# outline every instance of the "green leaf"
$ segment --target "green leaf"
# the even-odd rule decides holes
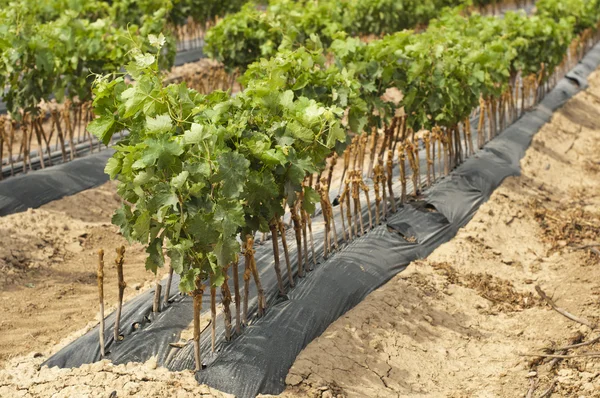
[[[133,169],[139,169],[153,166],[157,161],[161,162],[163,166],[168,164],[174,159],[172,158],[183,154],[183,149],[177,141],[170,141],[166,138],[158,140],[156,139],[150,139],[146,141],[148,146],[144,149],[142,157],[132,164]]]
[[[135,56],[136,64],[141,68],[146,68],[150,66],[154,63],[156,59],[153,55],[149,54],[145,54],[143,55],[139,55]]]
[[[87,125],[87,130],[96,137],[103,143],[107,146],[109,144],[113,134],[114,134],[113,126],[115,125],[115,120],[113,115],[105,114],[95,119]]]
[[[308,128],[304,127],[304,126],[297,122],[293,120],[287,124],[286,128],[286,132],[293,137],[302,141],[307,142],[311,142],[314,138],[314,134],[312,130]]]
[[[218,203],[215,208],[215,220],[220,223],[221,228],[220,229],[225,236],[235,235],[240,227],[244,226],[244,209],[239,201],[225,201],[223,200]]]
[[[294,95],[293,91],[289,90],[287,90],[281,95],[280,100],[280,104],[285,108],[291,108],[293,103]]]
[[[227,266],[230,262],[234,260],[236,256],[240,251],[240,245],[234,237],[220,239],[214,249],[214,252],[217,258],[217,264],[221,267]]]
[[[219,237],[218,225],[210,215],[202,214],[194,214],[186,224],[184,227],[185,232],[194,240],[196,248],[201,251],[211,252]]]
[[[218,180],[223,182],[222,192],[225,197],[234,198],[238,197],[243,190],[245,181],[247,176],[250,163],[243,155],[233,152],[227,152],[220,155],[217,159],[219,165],[219,169],[216,176]]]
[[[146,250],[148,256],[146,259],[145,266],[147,270],[151,271],[156,274],[159,268],[164,266],[164,258],[162,250],[162,239],[156,238],[149,244]]]
[[[329,132],[327,138],[327,142],[326,144],[328,148],[333,148],[337,142],[345,142],[346,138],[345,132],[341,126],[337,123],[333,123],[330,127]]]
[[[138,216],[133,226],[134,238],[142,243],[147,243],[150,231],[150,227],[151,217],[149,211],[142,211]]]
[[[149,117],[146,117],[146,126],[148,134],[159,134],[164,133],[169,131],[173,128],[171,117],[167,114],[163,114],[153,118]]]
[[[203,140],[207,138],[207,134],[205,132],[205,126],[197,123],[192,123],[190,130],[186,130],[184,133],[184,143],[189,145],[190,144],[200,144]]]
[[[114,212],[114,214],[111,220],[112,223],[120,228],[120,231],[124,237],[125,237],[129,240],[131,239],[131,235],[132,229],[130,222],[132,215],[130,207],[128,205],[124,204]]]
[[[157,36],[151,33],[148,37],[148,40],[151,46],[156,47],[154,48],[160,49],[165,45],[166,41],[166,40],[165,36],[161,33]]]
[[[122,164],[122,162],[118,159],[114,157],[110,157],[112,158],[109,158],[105,167],[104,172],[110,176],[110,179],[115,179],[121,170]]]
[[[302,204],[304,209],[310,214],[314,213],[316,209],[315,204],[320,202],[320,196],[315,190],[310,187],[304,186],[304,196]]]
[[[171,186],[177,189],[181,189],[186,181],[189,175],[189,171],[183,171],[175,177],[172,178],[171,182]]]

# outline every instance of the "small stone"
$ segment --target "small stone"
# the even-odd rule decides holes
[[[328,391],[324,391],[321,396],[323,398],[333,398],[333,393],[332,395],[331,391],[327,390]]]
[[[594,385],[590,382],[586,382],[588,383],[584,383],[581,387],[582,390],[587,391],[594,391]]]
[[[151,357],[145,364],[146,368],[153,370],[157,368],[157,366],[158,366],[156,357]]]
[[[290,385],[291,386],[296,386],[300,384],[303,380],[303,379],[300,375],[294,374],[290,374],[286,379],[286,384]]]
[[[537,376],[537,372],[536,371],[532,371],[528,373],[527,376],[528,378],[535,377]]]
[[[79,253],[83,251],[83,249],[79,242],[74,242],[67,244],[65,247],[66,250],[73,253]]]

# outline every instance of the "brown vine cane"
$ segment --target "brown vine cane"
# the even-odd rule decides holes
[[[449,143],[447,130],[441,132],[441,140],[443,148],[444,168],[444,175],[448,175],[450,170],[449,157]]]
[[[242,322],[241,315],[241,298],[239,282],[239,269],[238,267],[239,263],[239,259],[237,255],[235,260],[232,264],[232,271],[234,283],[234,295],[235,293],[234,299],[236,315],[236,332],[238,335],[241,334],[241,326]]]
[[[292,271],[290,258],[285,228],[283,221],[279,217],[278,223],[278,227],[281,238],[282,244],[284,250],[284,254],[286,262],[286,265],[288,273],[288,278],[290,287],[294,287],[295,285]]]
[[[393,153],[391,149],[387,152],[387,176],[386,181],[388,189],[389,195],[389,199],[391,203],[392,212],[395,213],[397,209],[396,210],[396,205],[395,196],[393,190]]]
[[[364,227],[362,217],[361,207],[359,193],[360,195],[360,186],[358,182],[358,175],[360,175],[360,171],[356,170],[351,173],[351,194],[354,204],[355,230],[355,236],[359,236],[358,231],[359,224],[361,232],[360,235],[364,235]]]
[[[245,255],[249,257],[250,263],[250,268],[255,284],[257,288],[258,314],[259,318],[263,316],[266,309],[266,301],[263,288],[261,283],[257,269],[255,258],[254,241],[254,237],[249,234],[246,237]]]
[[[298,212],[300,201],[297,200],[295,204],[290,207],[291,219],[293,223],[294,227],[296,241],[297,245],[298,267],[298,277],[303,277],[304,275],[302,249],[302,224]]]
[[[337,163],[337,159],[338,157],[337,153],[334,152],[331,159],[328,176],[327,181],[327,185],[328,187],[331,186],[333,173],[335,167]]]
[[[424,134],[423,139],[425,147],[426,156],[427,172],[427,187],[431,186],[432,182],[431,169],[432,163],[433,163],[431,159],[431,140],[430,133],[431,132],[427,131]]]
[[[202,368],[201,356],[200,343],[200,335],[201,331],[200,326],[200,322],[202,307],[202,299],[204,290],[204,286],[200,275],[198,275],[195,280],[195,288],[191,294],[193,298],[194,310],[194,324],[193,341],[194,347],[195,367],[195,371],[200,371]]]
[[[382,196],[383,211],[382,218],[385,220],[387,217],[387,196],[386,189],[387,189],[386,185],[387,177],[385,171],[383,159],[379,158],[379,164],[382,170],[381,175],[380,184],[381,182]]]
[[[367,135],[364,134],[360,136],[360,160],[359,169],[362,173],[364,166],[366,152],[366,148],[368,143],[368,139]]]
[[[221,286],[221,292],[224,318],[225,336],[225,341],[230,341],[232,336],[232,317],[231,310],[230,306],[232,301],[232,297],[231,292],[229,286],[229,279],[228,270],[232,264],[228,264],[223,270],[224,274],[224,278],[223,283]],[[238,262],[237,257],[233,262]]]
[[[284,289],[282,277],[280,265],[279,247],[278,238],[278,233],[277,231],[279,218],[276,214],[269,224],[270,229],[272,237],[272,247],[274,259],[274,266],[276,274],[278,286],[279,291],[281,295],[285,295],[285,289]]]
[[[480,96],[479,103],[479,118],[477,130],[478,147],[481,149],[483,146],[485,142],[484,130],[485,126],[485,115],[486,105],[485,101],[482,96],[481,98]]]
[[[371,176],[374,164],[374,161],[376,156],[376,152],[378,141],[378,134],[376,126],[372,127],[371,136],[372,136],[370,148],[369,165],[367,171],[367,177]],[[385,141],[387,137],[387,134],[384,134],[384,141],[383,146],[385,146]]]
[[[312,271],[312,266],[310,265],[308,251],[308,247],[307,224],[308,224],[307,217],[308,219],[307,212],[303,209],[302,205],[299,210],[301,218],[302,231],[304,244],[304,255],[305,271]]]
[[[324,239],[324,258],[328,258],[328,254],[331,250],[330,236],[329,229],[330,225],[329,220],[329,214],[327,210],[326,198],[327,196],[327,182],[325,178],[321,179],[321,183],[322,183],[318,192],[320,196],[320,200],[324,221],[325,234]]]
[[[307,223],[309,234],[311,249],[312,256],[313,262],[313,266],[317,266],[316,259],[315,250],[313,234],[312,227],[312,220],[309,214],[305,211],[307,220]]]
[[[379,225],[380,223],[380,205],[381,201],[380,190],[380,184],[382,172],[382,168],[380,164],[376,164],[374,168],[374,179],[373,177],[375,196],[375,206],[376,224]]]
[[[211,275],[210,287],[211,305],[210,311],[211,309],[211,349],[214,354],[216,347],[216,288],[213,279]]]
[[[124,263],[125,246],[122,246],[118,248],[117,247],[116,252],[117,256],[115,260],[115,264],[117,269],[118,289],[118,303],[114,328],[114,340],[117,341],[121,340],[120,335],[120,323],[124,293],[124,291],[127,285],[124,279],[123,267]]]
[[[368,211],[369,223],[369,229],[373,229],[373,221],[371,207],[371,203],[369,195],[369,188],[364,182],[362,175],[358,174],[359,183],[359,187],[364,191],[366,198]]]
[[[406,203],[407,197],[407,186],[406,163],[406,155],[407,147],[405,143],[402,143],[398,148],[399,167],[400,171],[401,193],[401,203]]]
[[[244,285],[244,295],[243,308],[242,321],[244,325],[248,325],[248,311],[250,288],[250,280],[252,271],[251,268],[251,252],[247,252],[247,239],[243,246],[244,262],[244,271],[243,275]]]
[[[344,202],[345,196],[344,198],[342,193],[339,198],[339,206],[340,206],[339,210],[341,218],[342,228],[342,236],[345,244],[346,243],[347,243],[349,239],[347,238],[346,233],[346,228],[344,216]]]
[[[398,122],[396,131],[397,131],[396,135],[394,139],[392,150],[395,152],[396,151],[396,147],[398,143],[403,141],[406,127],[406,122],[407,118],[405,115],[400,117]]]
[[[418,150],[414,143],[410,139],[406,139],[406,150],[407,156],[409,163],[410,168],[411,167],[412,171],[413,191],[415,196],[417,196],[419,192],[420,185],[419,178],[419,166],[415,154]]]
[[[459,124],[458,124],[453,127],[455,133],[454,137],[455,147],[456,148],[455,153],[455,157],[456,161],[455,166],[462,163],[463,159],[463,151],[462,142],[460,138],[460,128]]]
[[[99,339],[101,358],[105,358],[105,338],[104,331],[105,327],[104,310],[104,252],[101,248],[98,252],[98,260],[97,279],[99,298],[100,319],[99,334]]]
[[[466,148],[468,148],[468,156],[473,156],[474,152],[471,129],[470,119],[467,117],[465,120],[464,124],[465,132]]]
[[[350,196],[351,195],[350,188],[350,180],[348,176],[345,181],[345,186],[341,196],[340,197],[340,210],[343,218],[343,208],[345,202],[346,210],[346,215],[348,223],[348,241],[351,241],[353,239],[352,220],[352,214]]]
[[[432,129],[432,130],[436,136],[438,151],[438,162],[439,176],[443,176],[444,171],[443,140],[443,133],[440,127],[435,125]]]
[[[348,146],[344,152],[344,167],[342,175],[340,181],[340,185],[338,191],[338,196],[340,196],[343,188],[346,174],[350,164],[351,154],[356,136],[352,141],[350,145]]]

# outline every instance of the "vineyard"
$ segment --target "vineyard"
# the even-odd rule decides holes
[[[265,4],[238,1],[154,0],[15,2],[0,0],[0,84],[8,112],[0,117],[0,152],[2,159],[0,214],[8,214],[37,196],[60,197],[62,173],[82,173],[81,191],[104,181],[87,170],[108,158],[103,172],[116,182],[119,206],[111,220],[130,245],[141,247],[146,269],[157,275],[165,270],[167,279],[153,281],[151,289],[128,301],[123,298],[128,285],[123,273],[129,246],[118,246],[114,267],[107,265],[103,248],[99,246],[93,260],[100,306],[100,324],[49,357],[42,365],[75,368],[107,358],[117,365],[150,360],[175,372],[193,368],[197,382],[240,396],[282,392],[287,373],[299,353],[331,324],[414,261],[425,257],[460,231],[505,178],[520,174],[519,162],[534,135],[559,107],[586,84],[585,76],[598,66],[597,43],[600,38],[600,3],[596,0],[481,1],[272,0]],[[116,312],[105,314],[105,277],[116,269],[118,290]],[[57,182],[40,196],[18,191],[37,177]],[[208,57],[175,67],[176,58],[192,52]],[[600,257],[593,243],[586,247],[593,259]],[[585,239],[597,239],[593,225]]]

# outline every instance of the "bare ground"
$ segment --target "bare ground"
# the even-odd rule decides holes
[[[129,246],[125,239],[117,233],[118,229],[110,223],[112,213],[119,204],[119,199],[115,195],[113,182],[48,204],[37,209],[0,218],[0,336],[0,364],[11,358],[31,351],[44,352],[72,333],[91,323],[97,323],[98,307],[98,296],[96,276],[98,249],[105,249],[105,299],[109,309],[116,304],[118,292],[114,260],[116,248],[122,245],[127,247],[124,275],[127,283],[126,295],[140,294],[138,290],[148,286],[156,277],[144,269],[145,253],[140,245]]]
[[[600,322],[600,247],[584,245],[600,243],[600,74],[590,77],[591,88],[570,101],[537,136],[522,163],[523,175],[507,179],[456,238],[436,250],[429,258],[414,263],[334,323],[299,355],[287,378],[283,397],[542,397],[600,397],[600,358],[579,356],[556,361],[522,354],[577,355],[600,351],[598,343],[566,350],[555,348],[589,341],[599,335],[600,331],[572,321],[550,308],[535,291],[538,284],[559,306],[594,325]],[[156,367],[156,362],[115,366],[104,361],[76,369],[39,369],[39,365],[51,354],[96,323],[97,302],[94,273],[97,248],[104,247],[107,252],[107,264],[112,264],[115,248],[124,243],[107,221],[118,201],[109,185],[49,204],[45,208],[0,219],[0,313],[0,354],[6,368],[0,371],[0,397],[105,397],[224,396],[218,392],[196,383],[191,372],[173,373]],[[127,249],[126,278],[131,285],[154,279],[142,270],[143,251],[135,246]],[[117,291],[113,273],[108,272],[108,304],[115,303]],[[138,293],[131,287],[128,294]]]

